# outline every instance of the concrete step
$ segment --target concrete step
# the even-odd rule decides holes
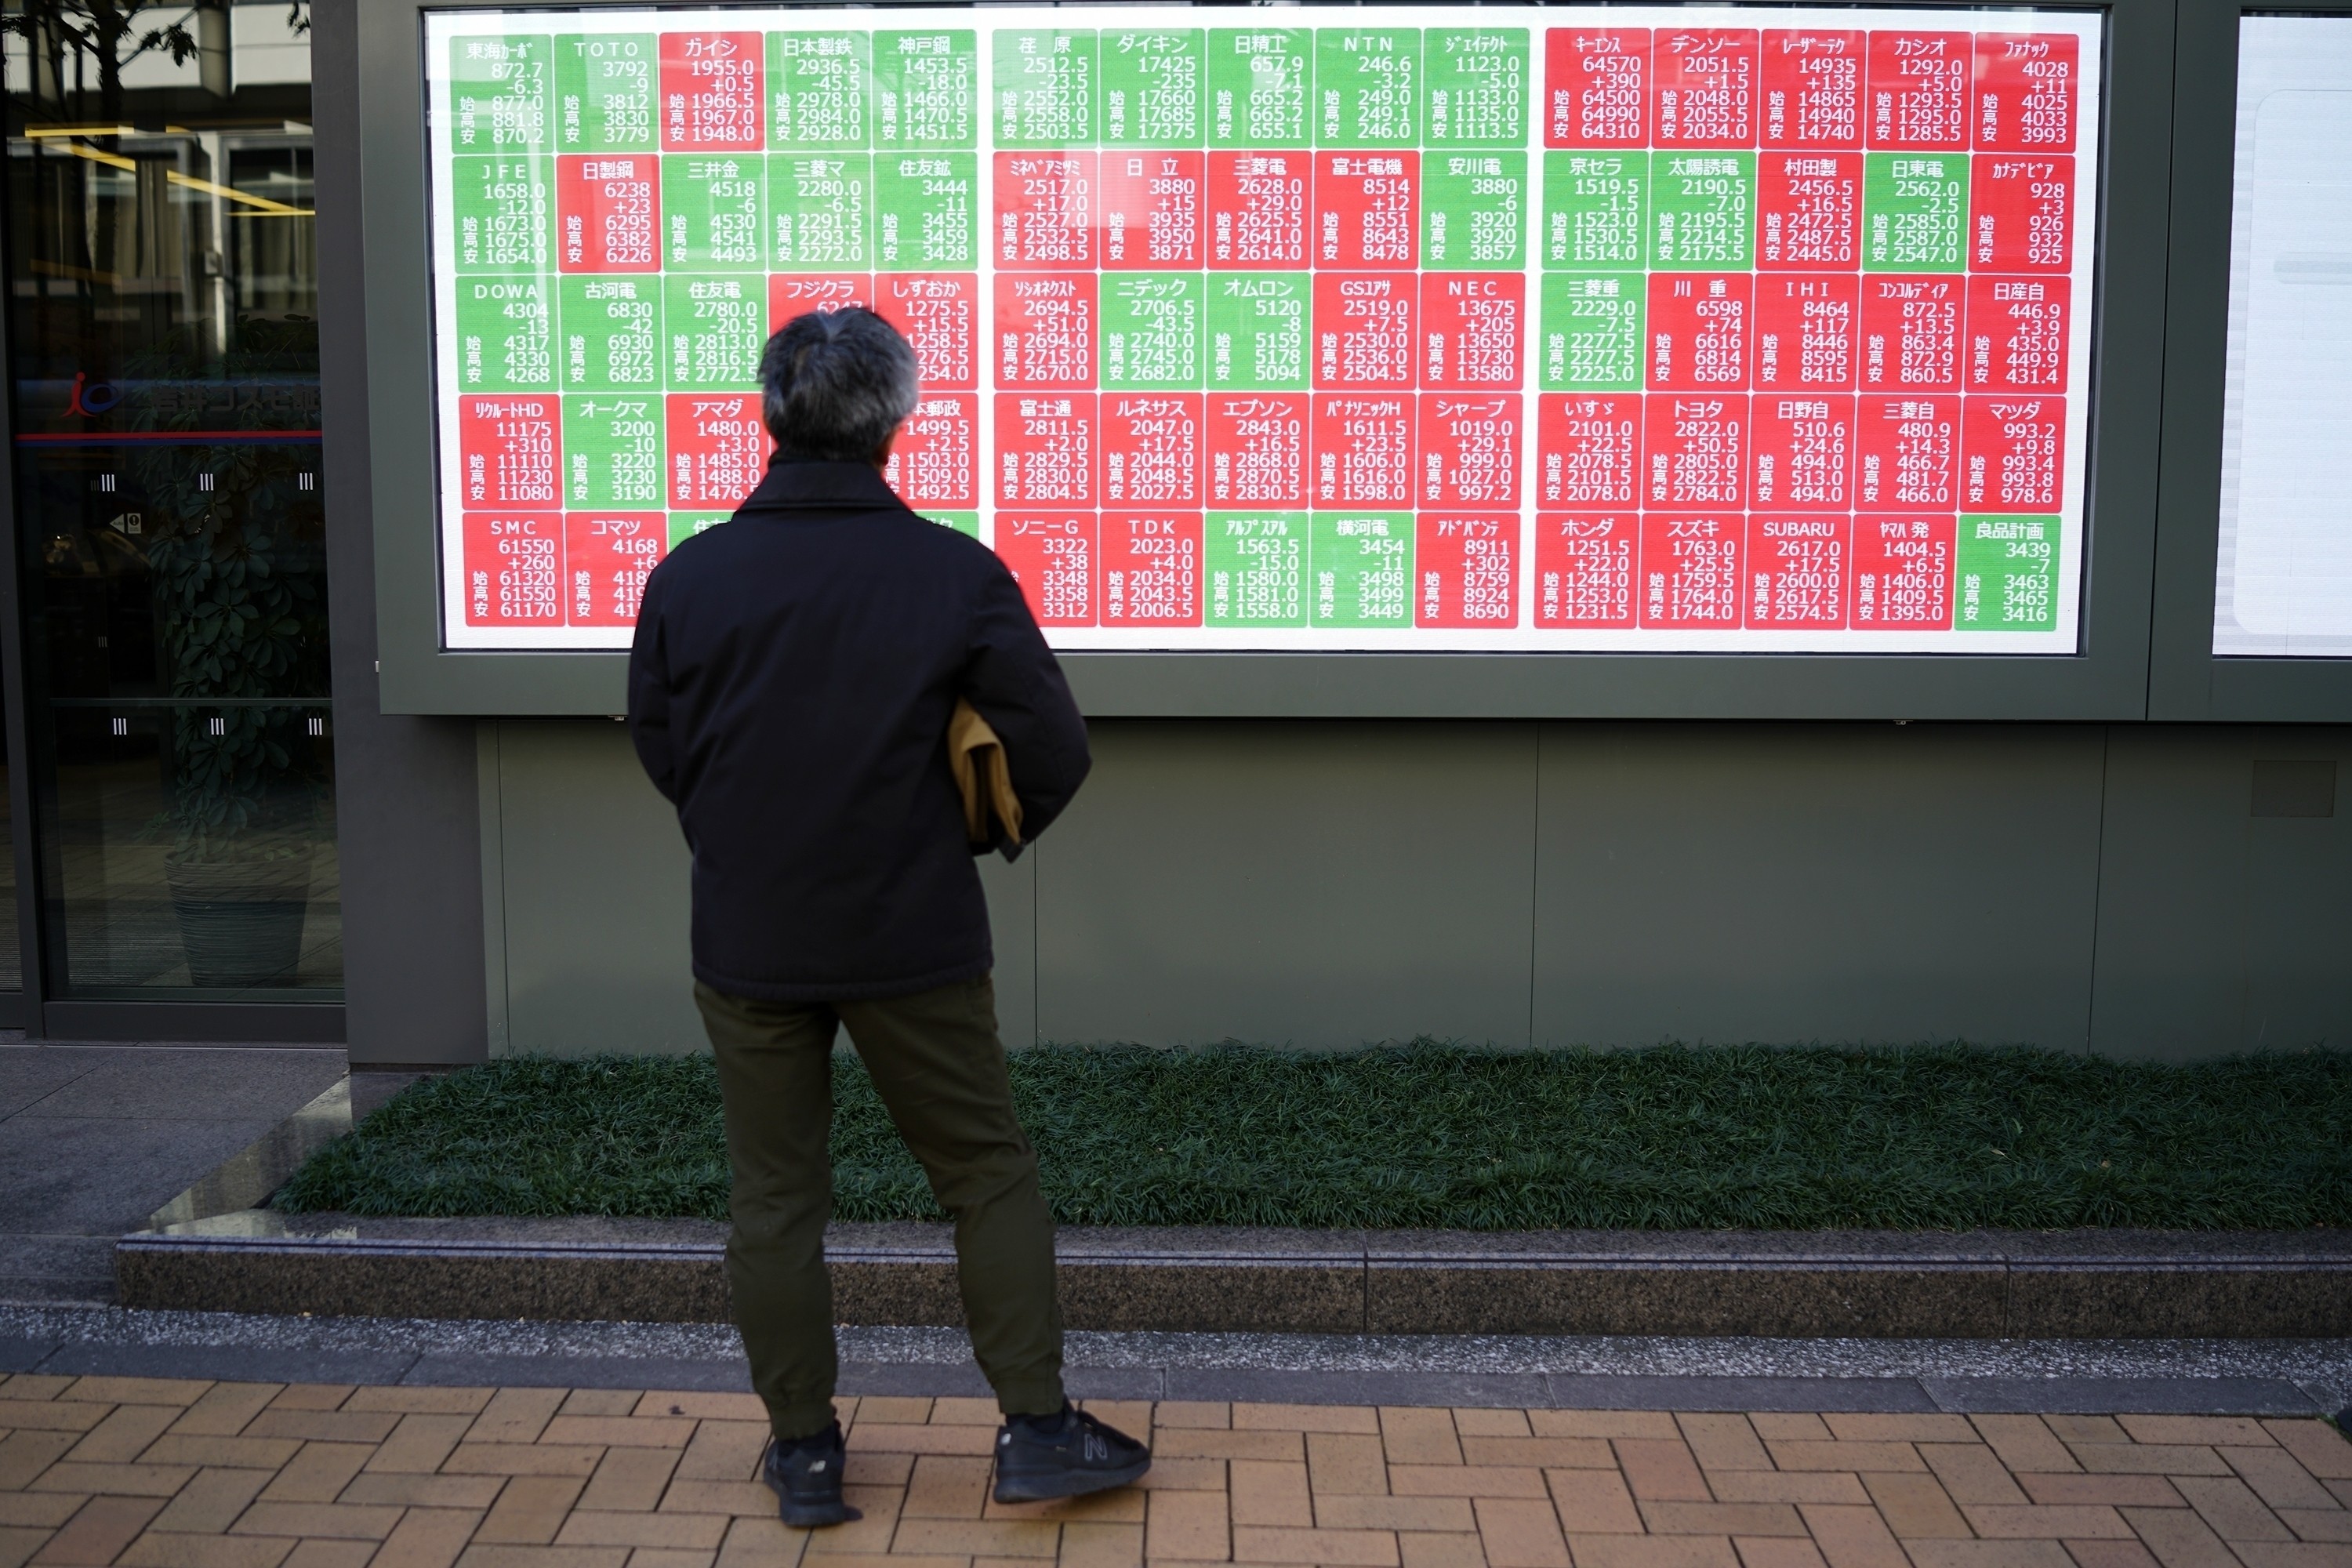
[[[1626,1232],[1465,1233],[1066,1227],[1059,1234],[1060,1290],[1068,1326],[1092,1330],[1411,1334],[1602,1334],[1937,1338],[2292,1338],[2352,1335],[2352,1232],[2231,1233],[2098,1230],[2037,1233]],[[121,1304],[142,1308],[429,1318],[724,1322],[723,1226],[709,1222],[569,1218],[390,1219],[246,1210],[131,1234],[117,1243],[114,1260]],[[832,1226],[826,1242],[840,1322],[950,1326],[961,1322],[950,1226],[908,1224]]]

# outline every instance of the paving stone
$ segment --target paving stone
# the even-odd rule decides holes
[[[2336,1500],[2287,1449],[2278,1446],[2257,1447],[2221,1446],[2216,1450],[2270,1508],[2324,1509],[2340,1506]]]
[[[1304,1461],[1232,1460],[1228,1466],[1231,1518],[1234,1523],[1274,1527],[1310,1527],[1318,1522],[1315,1502],[1309,1489],[1307,1467]],[[980,1483],[984,1489],[984,1473]]]
[[[1767,1471],[1773,1468],[1769,1458],[1747,1416],[1737,1413],[1688,1413],[1675,1417],[1682,1437],[1701,1468],[1706,1471]]]
[[[2332,1426],[2315,1420],[2271,1420],[2263,1422],[2265,1431],[2312,1475],[2324,1479],[2352,1479],[2352,1444]]]
[[[163,1506],[162,1500],[152,1496],[92,1496],[32,1557],[37,1565],[100,1565],[111,1563],[142,1531]]]
[[[1934,1475],[1897,1472],[1866,1472],[1859,1476],[1870,1498],[1899,1541],[1934,1538],[1967,1538],[1973,1532]]]

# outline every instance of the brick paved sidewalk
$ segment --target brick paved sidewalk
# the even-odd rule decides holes
[[[1153,1438],[1160,1456],[1146,1488],[1067,1504],[1002,1509],[985,1500],[994,1411],[981,1400],[878,1398],[843,1402],[860,1523],[814,1534],[783,1531],[755,1473],[765,1428],[748,1395],[586,1390],[321,1386],[17,1375],[0,1384],[0,1565],[137,1563],[160,1568],[730,1568],[821,1562],[824,1568],[1013,1568],[1051,1558],[1072,1568],[1118,1568],[1147,1560],[1437,1568],[2352,1568],[2352,1447],[2318,1421],[2209,1417],[1733,1414],[1097,1403],[1105,1418]]]

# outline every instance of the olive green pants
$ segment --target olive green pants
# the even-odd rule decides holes
[[[961,1294],[975,1357],[1007,1414],[1048,1415],[1062,1408],[1062,1327],[1055,1289],[1053,1222],[1039,1188],[1036,1158],[1014,1115],[989,977],[908,995],[829,1004],[770,1003],[733,996],[698,983],[694,991],[717,1057],[731,1174],[727,1275],[753,1380],[780,1440],[812,1436],[831,1423],[837,1367],[830,1283],[822,1244],[834,1197],[829,1147],[832,1054],[836,1025],[845,1026],[899,1132],[924,1169],[934,1195],[954,1220]]]

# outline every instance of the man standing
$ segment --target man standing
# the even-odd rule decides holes
[[[797,317],[769,341],[761,363],[764,420],[779,448],[766,477],[728,524],[686,543],[650,574],[631,653],[629,705],[632,739],[654,784],[675,804],[692,858],[694,991],[717,1057],[732,1179],[727,1268],[734,1310],[773,1433],[763,1468],[788,1525],[826,1525],[859,1517],[841,1498],[843,1439],[832,1405],[837,1367],[822,1232],[831,1213],[830,1078],[835,1026],[844,1026],[955,1229],[961,1290],[974,1352],[1006,1415],[996,1440],[996,1499],[1010,1502],[1072,1496],[1136,1480],[1150,1463],[1146,1448],[1066,1403],[1051,1219],[1039,1190],[1036,1159],[1015,1118],[993,1011],[990,923],[947,751],[950,712],[966,699],[1003,741],[1024,837],[1034,837],[1068,804],[1090,766],[1084,723],[1014,580],[991,550],[909,512],[880,478],[896,432],[918,400],[916,363],[908,344],[877,314],[856,309]]]

